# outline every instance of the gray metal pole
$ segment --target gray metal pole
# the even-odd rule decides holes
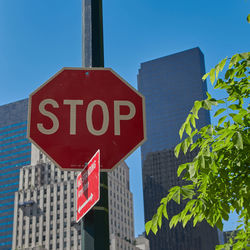
[[[103,0],[82,0],[82,63],[83,67],[104,67],[103,33],[102,1]],[[102,172],[100,178],[101,185],[100,196],[100,200],[88,214],[83,218],[82,222],[82,250],[109,250],[110,248],[109,236],[108,199],[108,180],[107,173]],[[97,147],[98,150],[98,144]]]
[[[83,67],[104,67],[104,59],[103,38],[103,28],[102,5],[102,0],[82,0],[82,58],[82,63]]]

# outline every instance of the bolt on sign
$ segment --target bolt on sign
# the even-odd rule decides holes
[[[60,168],[66,170],[82,170],[84,166],[83,162],[87,162],[96,151],[99,148],[102,153],[102,159],[101,170],[110,170],[116,166],[122,161],[146,140],[145,117],[145,104],[144,97],[111,69],[107,68],[63,68],[30,95],[29,102],[28,127],[28,138]]]
[[[76,217],[76,222],[79,222],[95,204],[99,201],[100,195],[100,150],[98,150],[88,163],[84,169],[77,177],[77,195],[76,206],[77,210]]]

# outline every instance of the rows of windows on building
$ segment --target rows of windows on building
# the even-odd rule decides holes
[[[179,130],[196,100],[201,100],[206,98],[206,83],[202,82],[202,77],[205,72],[204,56],[198,47],[178,53],[142,63],[138,75],[138,90],[145,96],[146,104],[146,113],[147,141],[141,146],[142,156],[142,164],[144,207],[145,223],[150,220],[156,212],[161,200],[172,186],[184,184],[182,180],[177,177],[176,173],[178,165],[192,160],[196,152],[189,152],[184,156],[182,154],[178,160],[174,155],[174,148],[180,141],[179,134]],[[211,228],[208,224],[204,223],[199,224],[195,229],[189,224],[184,228],[180,226],[170,230],[165,220],[162,227],[155,236],[152,232],[148,236],[151,250],[163,250],[167,249],[174,250],[201,250],[207,250],[214,249],[216,244],[218,244],[218,236],[216,228]],[[200,128],[210,122],[209,111],[203,111],[199,113],[199,119],[197,123],[197,128]],[[174,215],[181,211],[185,203],[178,205],[173,202],[168,205],[168,211],[170,215]]]
[[[15,194],[15,208],[14,219],[13,242],[12,249],[19,249],[33,247],[41,247],[45,249],[81,249],[81,229],[80,224],[75,222],[76,214],[76,177],[80,172],[68,171],[62,171],[41,154],[37,154],[39,158],[36,165],[24,166],[20,171],[19,189]],[[132,194],[129,189],[129,168],[125,163],[121,163],[116,169],[108,174],[109,192],[109,215],[110,249],[117,250],[123,249],[128,250],[132,250],[141,249],[136,247],[134,232],[133,205],[133,199]]]
[[[19,176],[19,169],[25,165],[30,164],[31,146],[29,142],[26,138],[27,120],[28,100],[27,99],[1,106],[0,107],[0,249],[4,249],[6,250],[11,249],[12,241],[13,222],[14,206],[14,193],[18,190]]]

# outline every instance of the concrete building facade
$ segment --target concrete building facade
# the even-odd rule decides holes
[[[110,250],[136,250],[135,246],[134,229],[134,224],[133,201],[133,196],[130,191],[129,176],[129,169],[126,163],[124,161],[114,170],[108,174],[109,188],[109,226],[111,245]]]
[[[23,167],[20,171],[19,190],[15,194],[15,208],[14,219],[13,242],[12,249],[19,249],[31,247],[42,247],[46,249],[78,249],[81,244],[81,229],[80,224],[74,223],[76,214],[75,213],[76,178],[77,172],[70,171],[62,171],[58,168],[49,162],[42,161],[34,166],[31,165]]]
[[[27,122],[28,98],[23,100],[0,106],[0,249],[8,250],[11,249],[12,241],[13,222],[14,204],[14,193],[18,190],[19,182],[19,169],[25,165],[30,164],[31,145],[26,138]]]
[[[40,247],[48,250],[61,249],[81,249],[81,226],[75,222],[76,214],[76,177],[79,172],[69,171],[62,171],[49,161],[47,157],[42,154],[33,145],[32,158],[32,163],[36,164],[23,167],[20,171],[19,190],[15,194],[15,208],[14,219],[13,242],[12,249],[18,249]],[[109,211],[110,249],[117,250],[123,249],[128,250],[136,250],[134,243],[133,196],[129,189],[129,168],[124,162],[113,171],[108,174],[109,190]]]
[[[140,235],[136,238],[136,247],[141,250],[150,250],[149,241],[145,236],[144,234]]]
[[[195,100],[201,100],[206,98],[206,84],[202,81],[202,77],[205,72],[204,56],[198,47],[189,50],[143,63],[141,65],[138,76],[138,90],[145,96],[146,104],[146,115],[147,135],[148,139],[141,149],[142,155],[142,166],[143,184],[144,204],[145,222],[152,219],[152,217],[156,212],[161,200],[172,186],[184,184],[182,180],[176,176],[177,166],[194,158],[196,152],[191,152],[176,159],[174,155],[174,148],[180,141],[178,132],[192,107]],[[201,250],[199,249],[208,250],[213,249],[218,242],[217,230],[212,228],[206,223],[200,223],[195,229],[189,222],[184,230],[180,224],[175,228],[170,230],[165,219],[163,219],[163,225],[161,230],[159,230],[156,236],[152,233],[149,234],[150,246],[150,250]],[[199,120],[196,127],[201,128],[210,122],[209,111],[200,111]],[[173,202],[167,206],[170,217],[176,214],[184,207],[184,203],[179,205]]]

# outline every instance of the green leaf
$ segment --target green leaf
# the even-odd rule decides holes
[[[185,164],[181,164],[178,168],[177,173],[178,178],[180,176],[183,170],[187,168],[188,164],[187,163],[183,163]]]
[[[158,216],[159,215],[155,214],[152,219],[152,221],[151,230],[152,230],[154,234],[156,234],[158,230],[158,225],[157,227],[158,223],[157,225],[158,221]]]
[[[240,124],[243,125],[244,125],[242,119],[243,118],[241,114],[236,114],[230,113],[229,115],[232,117],[235,122]]]
[[[175,147],[174,154],[175,152],[175,157],[178,158],[181,146],[182,143],[180,143]]]
[[[201,104],[203,106],[201,107],[207,110],[211,110],[211,103],[207,100],[203,100]]]
[[[246,52],[244,53],[240,53],[239,55],[244,59],[249,60],[250,54],[250,52]],[[250,15],[250,14],[249,13],[249,15]]]
[[[199,119],[198,114],[198,112],[201,107],[201,102],[199,101],[195,101],[194,105],[190,112],[191,112],[196,119]]]
[[[221,100],[217,100],[218,103],[221,104],[225,104],[225,101]]]
[[[196,129],[192,132],[191,137],[192,137],[198,133],[198,130]]]
[[[178,187],[178,188],[172,197],[172,198],[176,203],[180,204],[180,187]]]
[[[170,230],[174,225],[174,228],[177,224],[179,219],[179,217],[180,216],[177,215],[173,216],[169,224]]]
[[[220,68],[218,64],[215,68],[216,72],[216,79],[218,79],[218,75],[220,70]]]
[[[181,144],[181,148],[184,153],[185,155],[188,149],[187,140],[185,139]]]
[[[193,127],[194,128],[196,128],[196,124],[194,115],[191,115],[190,120]]]
[[[198,158],[198,163],[201,168],[205,168],[205,160],[203,155],[200,155]]]
[[[195,168],[194,164],[189,164],[189,169],[188,169],[190,176],[190,178],[194,177],[195,173]]]
[[[165,204],[163,208],[163,213],[164,217],[168,220],[169,218],[167,212],[167,206]]]
[[[207,99],[212,99],[211,93],[210,95],[208,92],[207,92],[206,91]]]
[[[152,220],[151,220],[149,221],[145,224],[146,235],[147,234],[148,235],[152,225]]]
[[[185,130],[186,132],[190,137],[192,130],[189,122],[187,124],[186,122]]]
[[[162,204],[158,207],[157,212],[158,218],[157,223],[159,227],[160,229],[162,225],[162,217],[163,209],[164,205]]]
[[[216,246],[215,250],[219,250],[224,249],[224,245],[216,245]]]
[[[220,126],[222,123],[227,117],[228,116],[224,116],[220,118],[218,122],[217,126]]]
[[[227,71],[225,75],[225,77],[226,79],[233,78],[235,71],[234,69],[231,69],[227,70]]]
[[[205,73],[207,74],[203,75],[202,79],[204,82],[209,75],[209,73]]]
[[[186,225],[191,218],[192,216],[192,214],[189,214],[185,216],[183,220],[183,227],[184,229]]]
[[[209,72],[210,78],[210,80],[212,84],[212,86],[215,80],[215,68],[214,68],[210,70],[212,71]]]
[[[167,197],[163,197],[165,198],[162,198],[160,203],[163,204],[167,204]]]
[[[195,227],[198,221],[199,217],[197,215],[195,218],[194,216],[193,225]]]
[[[241,134],[237,131],[234,135],[232,139],[233,139],[233,142],[236,147],[236,148],[241,149],[243,149],[243,142]]]
[[[183,187],[181,188],[181,192],[182,194],[184,199],[189,198],[187,199],[192,199],[194,194],[194,191],[193,190],[188,188]]]
[[[217,228],[221,230],[219,231],[223,231],[223,226],[221,218],[219,218],[216,223]]]
[[[182,138],[186,124],[186,122],[184,122],[181,127],[179,131],[179,134],[181,140]]]
[[[221,61],[218,65],[219,65],[220,71],[222,71],[226,63],[227,59],[227,57]]]
[[[233,109],[231,110],[236,110],[240,109],[240,106],[235,104],[230,105],[228,108]]]
[[[216,99],[212,98],[208,100],[211,105],[213,105],[217,106],[218,105],[218,101]]]
[[[235,54],[231,59],[229,65],[229,69],[233,67],[232,66],[236,64],[240,59],[241,61],[241,58],[239,54]]]
[[[202,106],[201,101],[195,101],[194,106],[194,107],[197,112],[198,114],[198,112],[201,107]]]
[[[217,110],[215,114],[214,115],[215,118],[217,116],[226,110],[225,108],[220,108],[222,109]]]
[[[221,211],[222,215],[222,218],[226,221],[228,221],[229,217],[228,213],[227,213],[223,210]]]
[[[248,23],[250,23],[250,14],[248,14],[247,19]]]

